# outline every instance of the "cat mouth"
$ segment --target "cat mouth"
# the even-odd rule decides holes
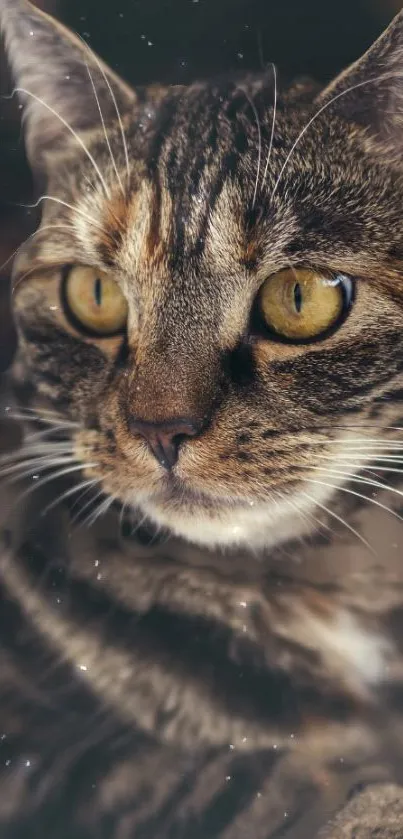
[[[157,489],[140,498],[133,493],[131,501],[133,507],[143,514],[152,524],[190,542],[209,547],[249,544],[257,548],[267,547],[282,541],[289,537],[291,515],[294,536],[307,529],[306,520],[301,517],[301,522],[295,522],[295,510],[289,503],[283,491],[281,500],[275,498],[275,493],[263,497],[234,495],[220,491],[221,487],[217,487],[217,495],[194,486],[190,483],[171,474],[165,477]],[[287,497],[290,493],[290,481],[287,487]]]
[[[170,504],[182,510],[187,508],[189,511],[202,508],[211,512],[220,508],[228,509],[235,508],[242,508],[255,505],[253,499],[240,496],[236,496],[221,494],[213,494],[194,487],[184,480],[172,475],[165,479],[161,492],[156,494],[153,499],[157,503]]]

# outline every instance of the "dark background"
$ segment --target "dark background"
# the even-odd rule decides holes
[[[326,80],[364,51],[403,3],[380,0],[240,0],[62,0],[58,3],[60,16],[83,35],[112,65],[133,82],[165,81],[178,83],[239,69],[258,70],[267,62],[274,61],[283,77],[291,78],[299,73]]]
[[[403,0],[245,0],[36,0],[36,4],[56,15],[81,34],[106,61],[131,82],[142,84],[150,82],[183,83],[237,70],[261,70],[271,61],[275,61],[280,77],[287,80],[298,75],[310,75],[325,82],[364,51],[403,5]],[[16,206],[19,202],[31,200],[31,181],[25,161],[19,111],[14,104],[0,98],[0,371],[11,356],[13,344],[8,296],[8,284],[11,262],[4,264],[12,252],[31,230],[36,221],[31,213]],[[4,58],[0,50],[0,95],[10,91],[10,83]]]

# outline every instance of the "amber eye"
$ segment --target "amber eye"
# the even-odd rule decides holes
[[[291,268],[279,272],[268,279],[262,286],[259,296],[259,309],[265,325],[275,337],[293,342],[305,342],[319,338],[341,324],[349,309],[353,298],[353,281],[348,277],[305,268]]]
[[[66,311],[75,324],[97,335],[105,337],[116,333],[124,329],[127,319],[127,301],[118,286],[107,274],[90,267],[77,266],[70,269],[63,283],[63,299]]]

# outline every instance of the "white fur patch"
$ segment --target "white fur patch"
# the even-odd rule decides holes
[[[365,629],[347,611],[343,611],[338,614],[335,628],[328,633],[327,642],[334,647],[335,651],[342,655],[346,661],[359,674],[363,681],[369,684],[374,684],[382,681],[386,674],[389,645],[383,637]]]
[[[173,509],[151,495],[140,497],[134,493],[132,499],[128,499],[135,507],[139,507],[156,524],[168,529],[178,536],[205,547],[213,548],[220,547],[226,548],[244,546],[251,550],[267,549],[292,539],[297,539],[311,532],[328,511],[332,524],[336,520],[341,521],[336,514],[332,514],[331,498],[346,479],[345,472],[351,470],[357,474],[369,459],[365,451],[356,452],[354,466],[347,468],[343,459],[347,450],[346,441],[355,440],[355,435],[350,432],[344,432],[337,444],[332,447],[332,459],[323,461],[322,468],[318,459],[318,468],[312,471],[310,481],[292,496],[278,495],[273,491],[273,500],[269,499],[265,502],[246,498],[233,506],[221,506],[218,498],[216,508],[188,512],[185,507],[181,510],[177,507]],[[191,466],[187,465],[184,477],[191,485]]]
[[[388,665],[392,650],[391,644],[381,635],[365,627],[350,613],[343,609],[337,612],[334,620],[325,620],[309,612],[304,610],[304,615],[299,623],[300,629],[299,637],[304,636],[301,640],[319,651],[325,660],[327,665],[333,672],[337,671],[351,682],[361,684],[362,687],[373,686],[383,681],[387,676]]]

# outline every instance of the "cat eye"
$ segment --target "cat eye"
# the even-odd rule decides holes
[[[305,268],[289,268],[281,271],[269,277],[260,290],[258,301],[260,316],[272,337],[291,342],[304,343],[323,337],[340,325],[347,315],[353,299],[353,283],[349,276]]]
[[[77,266],[70,269],[64,279],[62,290],[63,301],[65,310],[75,326],[101,337],[111,336],[123,330],[127,320],[127,301],[118,286],[107,274],[90,267]]]

